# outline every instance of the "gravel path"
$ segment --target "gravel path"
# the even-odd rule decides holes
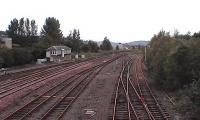
[[[88,86],[79,97],[73,104],[71,108],[65,115],[63,118],[65,119],[63,120],[106,120],[108,117],[110,103],[112,95],[114,90],[115,84],[117,81],[119,73],[121,69],[121,59],[114,62],[113,62],[104,68]]]

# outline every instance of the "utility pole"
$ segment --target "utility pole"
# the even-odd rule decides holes
[[[146,61],[146,45],[145,47],[145,63]]]

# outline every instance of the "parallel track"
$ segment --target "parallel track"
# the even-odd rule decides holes
[[[140,97],[143,98],[143,102],[145,105],[146,109],[148,113],[151,117],[151,119],[156,120],[166,120],[170,119],[170,117],[168,113],[166,111],[161,105],[158,101],[150,88],[148,84],[145,76],[144,75],[142,68],[142,64],[141,57],[139,57],[135,63],[135,73],[136,77],[135,75],[136,81],[136,88],[139,92]]]
[[[60,66],[52,67],[46,70],[43,70],[43,67],[42,70],[36,71],[36,72],[29,75],[24,76],[16,79],[12,79],[4,81],[0,86],[0,99],[4,98],[5,97],[15,93],[29,87],[42,82],[56,75],[61,74],[69,70],[71,70],[79,67],[83,65],[86,65],[90,63],[98,60],[101,60],[108,57],[99,57],[96,59],[91,60],[84,62],[83,62],[67,67],[65,67],[69,65],[63,64]]]
[[[95,76],[103,67],[114,60],[118,59],[120,57],[119,56],[104,63],[100,64],[97,65],[93,67],[71,77],[70,78],[69,80],[66,80],[55,87],[47,91],[46,92],[35,99],[31,101],[17,110],[13,113],[6,117],[5,120],[9,120],[16,119],[18,120],[27,119],[36,113],[37,113],[38,110],[47,105],[51,103],[49,102],[54,102],[54,105],[49,108],[47,112],[41,115],[40,119],[48,119],[49,117],[51,118],[52,116],[57,119],[63,118],[62,117],[62,116],[73,102]],[[71,88],[68,87],[72,84],[75,85]],[[58,100],[56,96],[60,96],[60,98]],[[97,69],[99,70],[94,70]]]
[[[136,56],[136,57],[133,62],[132,58],[126,62],[124,60],[123,64],[127,63],[124,65],[119,77],[117,85],[111,103],[111,111],[112,111],[109,117],[107,118],[110,120],[168,120],[171,118],[162,106],[158,101],[152,92],[149,86],[142,70],[142,65],[143,65],[140,57]],[[133,74],[132,72],[134,72],[134,76]]]
[[[15,81],[10,82],[10,84],[3,86],[0,88],[1,92],[0,93],[0,99],[5,97],[9,95],[17,92],[23,89],[31,86],[35,84],[37,84],[44,81],[44,80],[48,80],[47,79],[59,74],[66,72],[66,71],[74,69],[80,66],[81,64],[76,64],[78,65],[75,65],[65,68],[59,70],[59,69],[48,70],[44,72],[42,72],[38,77],[38,73],[35,77],[35,73],[32,77],[31,75],[27,77],[24,77],[20,79],[18,79]],[[83,64],[81,65],[85,65],[85,63]]]

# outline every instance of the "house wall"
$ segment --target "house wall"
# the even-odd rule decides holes
[[[59,62],[67,60],[71,60],[71,55],[69,54],[65,54],[65,57],[63,57],[55,55],[51,55],[50,57],[50,61],[53,62]]]
[[[12,38],[3,37],[1,38],[0,39],[2,42],[3,43],[4,41],[4,46],[10,49],[12,49]]]
[[[63,50],[64,54],[71,54],[71,50]],[[57,50],[56,53],[57,55],[61,55],[62,53],[62,51],[61,50]]]
[[[50,56],[50,51],[46,51],[46,57],[50,57],[51,55]]]
[[[60,50],[51,49],[51,50],[46,51],[46,57],[47,57],[49,61],[54,62],[52,61],[57,62],[58,62],[66,60],[71,60],[71,50]],[[64,55],[64,57],[62,57],[62,51],[63,51]]]

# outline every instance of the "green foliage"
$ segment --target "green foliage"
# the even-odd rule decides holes
[[[35,20],[31,20],[31,24],[30,21],[27,17],[25,21],[24,18],[19,19],[21,20],[17,20],[15,17],[12,21],[11,19],[10,25],[8,26],[8,30],[6,31],[8,35],[8,36],[12,38],[12,42],[15,44],[19,44],[22,48],[23,47],[33,46],[33,44],[37,43],[39,39],[39,36],[37,36],[37,26]]]
[[[27,18],[25,22],[26,35],[29,36],[31,35],[31,32],[30,27],[31,29],[30,24],[30,20]]]
[[[30,35],[33,36],[37,36],[38,27],[37,26],[35,20],[31,20],[31,26]]]
[[[42,59],[46,57],[46,49],[49,47],[47,46],[42,42],[44,41],[39,41],[38,43],[34,45],[31,49],[31,53],[33,57],[33,60],[36,61],[38,59]]]
[[[10,37],[12,37],[16,35],[18,35],[19,31],[19,23],[17,19],[15,17],[12,21],[11,19],[10,26],[9,24],[7,32]]]
[[[200,109],[200,72],[200,40],[199,33],[194,33],[194,35],[190,35],[189,31],[186,35],[180,35],[177,30],[173,36],[168,35],[170,34],[164,31],[160,31],[157,36],[156,34],[152,39],[150,43],[150,48],[147,49],[147,65],[150,72],[155,83],[161,88],[167,90],[177,90],[181,91],[177,97],[176,109],[184,115],[186,119],[190,119],[197,120],[200,116],[199,117]]]
[[[14,65],[21,65],[29,63],[33,60],[33,56],[32,56],[31,52],[26,49],[22,48],[16,48],[12,50],[13,60],[14,58]]]
[[[25,64],[30,63],[30,62],[35,60],[33,54],[32,55],[31,50],[29,50],[26,48],[16,48],[10,49],[2,48],[4,49],[0,49],[0,67],[9,67],[14,66],[21,65]]]
[[[88,44],[84,44],[81,46],[81,50],[84,52],[89,52],[90,50],[90,46]]]
[[[3,64],[2,62],[2,67],[8,67],[13,65],[14,64],[14,60],[12,52],[10,49],[5,49],[7,48],[3,49],[0,49],[0,57],[2,58]]]
[[[106,51],[111,50],[113,49],[111,44],[108,38],[106,37],[105,37],[100,48],[103,50],[108,50]]]
[[[88,43],[89,47],[91,52],[98,52],[99,48],[97,43],[93,41],[90,40]]]
[[[9,27],[8,25],[8,30],[6,31],[9,36],[10,37],[14,38],[15,37],[22,37],[33,36],[37,36],[37,26],[35,20],[31,20],[31,24],[30,21],[27,17],[25,21],[24,18],[22,18],[19,20],[15,18],[12,20],[11,21]]]
[[[196,38],[192,36],[191,35],[188,39],[189,34],[183,35],[178,35],[171,37],[168,32],[167,34],[165,31],[161,31],[158,35],[155,35],[152,39],[150,43],[150,48],[147,49],[147,64],[152,76],[155,81],[156,84],[161,87],[165,89],[173,90],[181,88],[185,85],[192,83],[194,79],[198,79],[200,77],[199,73],[200,67],[199,68],[200,63],[196,62],[200,59],[199,57],[200,49],[199,51],[200,45],[199,43],[200,39]]]
[[[21,18],[19,21],[19,32],[18,30],[19,34],[19,35],[24,36],[25,36],[25,29],[24,25],[25,21],[24,23],[24,18]]]
[[[51,17],[47,17],[49,18],[46,18],[45,24],[43,26],[41,33],[42,39],[44,40],[45,44],[46,44],[50,46],[51,45],[60,45],[62,41],[63,37],[62,31],[60,29],[60,25],[59,20],[55,19],[57,18]]]
[[[83,42],[84,41],[80,40],[80,34],[79,30],[74,29],[72,34],[72,32],[70,32],[70,33],[65,40],[65,45],[69,46],[70,47],[71,47],[73,52],[80,52],[81,48],[82,44],[83,46]],[[86,45],[85,47],[87,47]]]
[[[182,90],[181,89],[176,100],[177,102],[176,106],[177,110],[181,112],[181,113],[185,115],[186,119],[198,120],[199,117],[200,119],[200,101],[199,103],[200,99],[200,80],[196,81],[195,81],[186,87]]]
[[[26,36],[28,37],[22,36],[16,36],[12,38],[12,42],[15,44],[18,44],[22,47],[31,47],[38,43],[40,39],[39,40],[39,36]]]

